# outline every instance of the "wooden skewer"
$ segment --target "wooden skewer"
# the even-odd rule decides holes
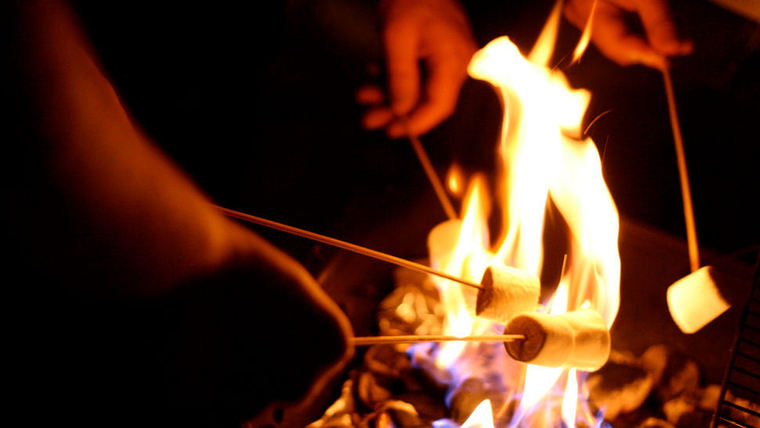
[[[699,269],[700,263],[696,229],[688,174],[685,154],[682,136],[677,112],[674,92],[671,75],[668,68],[663,68],[662,71],[669,112],[670,122],[673,134],[679,172],[680,183],[683,202],[687,239],[687,244],[691,271],[693,272]]]
[[[448,335],[413,335],[381,336],[353,337],[348,340],[355,346],[365,346],[381,344],[406,344],[411,343],[434,342],[462,341],[475,342],[510,342],[520,340],[524,340],[526,336],[519,334],[511,334],[509,335],[485,335],[460,337]]]
[[[215,205],[215,207],[227,216],[291,234],[309,239],[340,248],[393,264],[410,269],[433,275],[459,283],[473,288],[482,289],[481,285],[431,268],[427,266],[357,245],[319,234],[259,217]]]
[[[432,186],[441,205],[449,219],[457,219],[457,214],[446,192],[444,187],[433,166],[422,144],[417,135],[411,133],[406,117],[401,117],[400,119],[416,155],[422,166],[424,171]]]

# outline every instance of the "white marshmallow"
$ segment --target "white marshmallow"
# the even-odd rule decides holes
[[[682,332],[689,334],[696,332],[730,308],[730,304],[724,299],[716,285],[713,273],[713,269],[709,266],[705,266],[677,281],[668,288],[667,295],[667,303],[671,316]]]
[[[484,272],[480,284],[483,288],[478,292],[476,304],[476,315],[501,323],[505,323],[517,314],[525,312],[533,312],[537,309],[540,292],[540,282],[536,276],[517,269],[501,265],[491,265]]]
[[[505,343],[506,352],[515,360],[538,365],[552,367],[570,367],[592,372],[604,365],[609,357],[611,346],[610,336],[604,319],[593,309],[583,309],[559,315],[552,315],[539,313],[521,314],[511,320],[504,330],[504,334],[523,334],[525,339]]]

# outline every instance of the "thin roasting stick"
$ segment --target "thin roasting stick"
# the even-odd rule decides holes
[[[683,201],[684,213],[686,227],[687,241],[691,272],[693,272],[699,269],[700,265],[698,245],[691,194],[683,141],[677,112],[672,80],[669,69],[663,68],[662,70],[668,105],[670,121],[673,135],[679,172],[679,176]]]
[[[471,287],[479,289],[484,288],[480,285],[431,268],[427,266],[347,242],[266,219],[215,205],[215,207],[227,216],[291,234],[309,239],[340,248],[373,258],[410,269],[437,276]]]
[[[365,346],[381,344],[406,344],[411,343],[434,342],[464,341],[473,342],[510,342],[520,340],[524,340],[526,336],[519,334],[511,334],[509,335],[485,335],[460,337],[447,335],[409,335],[387,336],[379,336],[357,337],[350,338],[350,342],[355,346]]]
[[[447,195],[443,185],[434,168],[421,142],[417,136],[410,132],[407,119],[402,116],[401,120],[411,144],[422,166],[424,171],[428,178],[445,212],[449,219],[457,219],[457,214],[450,200]]]

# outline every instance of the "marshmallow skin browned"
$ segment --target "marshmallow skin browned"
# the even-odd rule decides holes
[[[517,314],[524,312],[534,312],[538,305],[540,290],[540,283],[536,276],[517,269],[501,265],[491,265],[485,270],[480,283],[482,287],[478,292],[476,304],[476,315],[504,324]]]
[[[524,334],[525,339],[505,343],[506,352],[515,360],[538,365],[552,367],[571,367],[587,371],[593,371],[605,364],[609,356],[611,343],[608,329],[604,320],[597,312],[591,309],[584,309],[559,315],[552,315],[539,313],[521,314],[512,319],[505,328],[504,334]]]

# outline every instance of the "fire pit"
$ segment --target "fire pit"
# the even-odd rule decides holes
[[[609,362],[579,385],[589,400],[583,407],[582,416],[597,419],[596,426],[632,427],[708,426],[720,399],[721,383],[741,314],[740,304],[694,335],[684,336],[671,320],[664,299],[666,289],[688,265],[684,242],[637,223],[623,222],[621,228],[621,257],[624,268],[621,283],[621,305],[618,319],[611,331],[613,350]],[[312,427],[377,426],[426,426],[445,427],[468,426],[510,426],[510,418],[517,411],[520,397],[508,390],[522,382],[519,364],[509,359],[501,344],[482,343],[466,346],[479,356],[467,367],[473,371],[456,388],[450,388],[436,377],[446,378],[431,357],[440,345],[430,343],[422,353],[407,345],[378,345],[365,350],[344,382],[341,396]],[[376,330],[381,336],[407,333],[430,334],[438,332],[443,320],[438,293],[431,279],[421,274],[397,268],[390,280],[395,288],[378,306]],[[545,407],[523,421],[523,426],[564,426],[559,421],[564,394],[558,391],[544,398]],[[740,291],[750,286],[753,266],[733,258],[711,258],[723,271],[730,272],[731,286]],[[725,406],[729,415],[750,427],[756,422],[751,414]],[[753,407],[746,391],[735,389],[728,397],[753,412]],[[341,255],[333,264],[344,267],[361,262],[353,255]],[[357,311],[366,310],[374,305],[350,298]],[[739,373],[738,382],[747,382],[747,376]],[[738,370],[747,370],[745,358]],[[490,406],[482,405],[484,400],[490,400]],[[501,416],[493,409],[503,409]],[[560,412],[553,415],[546,408]],[[576,426],[585,426],[581,419]]]
[[[542,403],[537,412],[521,409],[527,393],[521,392],[523,383],[523,366],[509,358],[502,344],[427,344],[401,347],[384,345],[360,351],[353,372],[336,389],[324,392],[334,403],[315,426],[448,426],[483,424],[501,426],[514,424],[555,426],[563,424],[598,425],[613,421],[615,426],[647,426],[669,420],[688,426],[687,418],[708,419],[721,394],[719,386],[739,318],[737,305],[695,336],[682,336],[670,319],[664,301],[666,287],[687,273],[686,247],[677,239],[633,221],[622,222],[620,229],[621,305],[617,320],[612,324],[613,304],[597,302],[598,292],[562,307],[581,310],[588,300],[612,327],[610,363],[584,380],[561,370],[552,383],[560,388],[536,400]],[[341,254],[324,271],[319,280],[349,315],[358,334],[433,334],[444,329],[444,310],[435,308],[446,299],[432,279],[400,271],[390,280],[386,267],[359,257]],[[403,254],[420,256],[421,261],[447,269],[432,255],[421,250],[432,219],[441,217],[440,209],[421,188],[410,188],[394,195],[395,202],[419,205],[417,209],[378,213],[375,195],[350,194],[352,204],[372,206],[372,215],[395,218],[388,223],[363,230],[351,213],[332,221],[351,231],[346,236],[367,235],[359,243],[370,243],[379,236],[387,241],[414,241]],[[543,266],[531,256],[510,255],[508,264],[533,273],[542,279],[541,301],[551,314],[547,304],[563,278],[581,282],[573,269],[583,258],[573,251],[575,242],[568,235],[568,222],[554,204],[542,228],[551,230],[538,241],[544,241]],[[485,250],[480,254],[441,258],[458,258],[457,275],[469,276],[476,282],[494,254],[504,257],[499,248],[500,239],[488,240],[484,231],[496,232],[495,238],[509,235],[508,223],[477,228],[472,223],[494,223],[494,218],[514,216],[497,211],[494,215],[476,211],[454,228]],[[473,189],[463,205],[481,208],[483,194],[503,203],[498,185],[471,177],[467,181]],[[475,360],[464,364],[476,373],[462,375],[458,369],[441,368],[437,360],[451,357],[455,348],[471,350]],[[737,289],[746,289],[749,266],[726,258],[727,270],[736,277]],[[417,165],[389,155],[377,170],[393,169],[410,170]],[[561,136],[575,141],[580,148],[584,135],[568,125]],[[327,215],[321,211],[324,201],[288,202],[297,207],[315,205],[327,218],[336,211],[331,204]],[[464,314],[476,307],[477,297],[462,291]],[[605,143],[600,145],[613,161],[625,152]],[[330,250],[320,247],[308,254],[322,261],[330,258]],[[576,400],[561,391],[569,387],[585,399]],[[539,109],[556,104],[554,97],[545,97]],[[251,202],[252,207],[265,206],[263,214],[277,204]],[[640,187],[620,185],[621,174],[613,174],[620,190]],[[544,198],[532,207],[543,216]],[[535,235],[541,236],[542,227],[524,227]],[[373,149],[352,147],[351,155]],[[511,246],[524,246],[522,233]],[[297,218],[292,223],[309,226],[309,221]],[[585,271],[596,276],[601,270],[596,267]],[[603,117],[595,126],[610,126]],[[646,194],[627,199],[648,200]],[[673,378],[681,386],[669,387]],[[408,211],[416,211],[417,216],[407,216]],[[438,166],[447,164],[434,157]],[[353,156],[344,155],[339,164]],[[650,209],[644,201],[640,210]],[[708,253],[703,259],[714,262]],[[487,325],[478,334],[489,332]],[[406,235],[398,230],[416,232]],[[381,299],[380,311],[374,311]]]
[[[587,92],[570,89],[562,74],[544,67],[551,54],[539,44],[525,60],[507,38],[495,40],[474,56],[469,73],[493,84],[502,95],[505,114],[500,152],[504,159],[503,182],[497,184],[502,211],[501,235],[495,244],[489,238],[489,193],[483,177],[471,176],[460,220],[450,220],[433,228],[428,238],[428,264],[453,275],[486,285],[493,266],[507,265],[542,278],[542,305],[538,308],[518,291],[505,300],[521,308],[511,313],[507,303],[494,304],[493,312],[505,312],[502,319],[487,319],[488,308],[482,308],[482,295],[445,280],[400,272],[394,276],[395,289],[380,303],[378,329],[381,336],[447,334],[461,337],[507,333],[524,334],[514,345],[484,342],[432,342],[410,345],[376,345],[365,352],[363,362],[344,383],[340,398],[310,427],[377,426],[487,427],[492,426],[607,426],[613,420],[616,426],[707,426],[724,395],[714,373],[703,378],[697,359],[716,360],[714,349],[705,357],[682,351],[660,333],[673,331],[656,300],[630,299],[634,320],[625,324],[632,342],[615,343],[611,354],[608,330],[613,324],[619,308],[620,258],[618,251],[618,216],[601,175],[600,160],[593,143],[579,128],[589,97]],[[632,223],[624,231],[631,244],[660,250],[667,239]],[[670,275],[648,276],[658,264],[637,254],[643,268],[628,277],[631,284],[665,284]],[[733,334],[725,325],[738,323],[734,310],[710,344],[726,351],[719,360],[725,366]],[[546,243],[544,214],[555,216],[566,237]],[[748,290],[748,268],[731,267],[735,288]],[[747,412],[737,424],[755,425],[757,405],[747,401],[742,403]],[[529,343],[534,330],[540,337],[540,348],[526,351],[522,343]],[[679,259],[677,251],[670,251],[662,269]],[[564,260],[548,257],[565,254]],[[526,366],[513,360],[535,363]]]

